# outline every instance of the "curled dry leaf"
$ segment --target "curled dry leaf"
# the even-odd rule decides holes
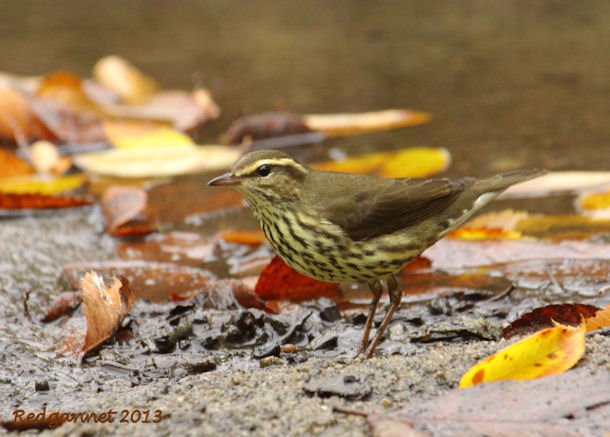
[[[550,195],[562,193],[576,193],[595,188],[610,185],[610,172],[603,172],[551,172],[543,176],[510,187],[499,197],[507,198],[545,197]]]
[[[577,326],[582,323],[583,319],[587,319],[593,317],[601,308],[592,305],[573,303],[549,305],[539,308],[524,314],[505,328],[503,330],[502,337],[506,339],[519,335],[528,334],[535,332],[548,327],[553,327],[557,322],[564,325]]]
[[[320,115],[307,115],[303,116],[305,123],[310,129],[324,132],[328,135],[347,135],[356,134],[394,129],[428,123],[431,117],[429,113],[413,111],[406,109],[391,109],[387,110],[359,113],[328,114]]]
[[[340,297],[342,293],[338,284],[320,281],[305,276],[297,272],[285,264],[279,257],[275,256],[272,260],[262,272],[255,287],[255,292],[258,297],[264,300],[281,300],[302,301],[314,299],[321,297],[336,298]]]
[[[69,351],[81,357],[95,349],[114,335],[123,320],[128,313],[135,299],[135,294],[128,280],[124,277],[114,278],[112,284],[107,286],[101,276],[95,272],[88,272],[81,278],[80,285],[82,292],[82,300],[83,310],[86,321],[86,333],[83,340],[71,338],[67,340],[66,347]]]
[[[571,368],[580,360],[585,350],[585,336],[586,330],[585,323],[581,324],[575,327],[557,324],[553,327],[542,330],[494,354],[478,363],[465,373],[460,382],[460,387],[465,388],[485,382],[505,380],[520,380],[533,379],[561,373]]]
[[[121,57],[114,55],[109,55],[98,60],[93,69],[93,74],[94,78],[107,88],[117,94],[127,103],[136,103],[145,100],[158,92],[159,87],[156,81],[152,78],[146,75],[128,61]]]
[[[240,155],[238,151],[233,148],[221,146],[195,146],[185,147],[167,147],[151,149],[128,149],[114,150],[78,155],[74,157],[75,164],[82,169],[90,173],[107,176],[130,178],[165,177],[207,171],[211,171],[228,168]]]
[[[319,163],[312,165],[312,167],[321,170],[357,173],[368,173],[390,178],[421,177],[429,176],[446,170],[450,163],[451,159],[449,152],[443,148],[418,147],[402,149],[398,151],[375,153],[349,158],[342,161]]]

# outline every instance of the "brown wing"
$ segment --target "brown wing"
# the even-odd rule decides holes
[[[349,207],[344,199],[338,199],[327,206],[326,215],[330,221],[342,227],[351,239],[359,241],[370,239],[385,234],[390,234],[400,229],[417,224],[444,210],[451,205],[462,192],[475,181],[471,177],[453,181],[446,179],[417,179],[385,180],[383,184],[375,184],[371,187],[360,187],[355,193],[350,196]]]

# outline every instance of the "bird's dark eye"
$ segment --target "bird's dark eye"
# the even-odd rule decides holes
[[[271,172],[271,167],[265,163],[257,168],[257,174],[262,177],[268,176]]]

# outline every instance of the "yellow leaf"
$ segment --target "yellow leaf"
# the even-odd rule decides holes
[[[588,216],[595,218],[610,218],[610,189],[600,192],[583,194],[577,201],[577,207],[580,212]]]
[[[240,151],[233,147],[221,146],[180,146],[180,147],[117,149],[74,156],[74,162],[77,166],[90,173],[105,176],[128,178],[165,177],[228,168],[240,155]]]
[[[316,114],[304,115],[303,118],[306,125],[313,130],[322,131],[328,136],[358,134],[362,133],[393,129],[427,123],[430,119],[430,114],[423,112],[419,112],[403,109],[391,109],[387,110],[359,113],[325,114]]]
[[[322,170],[356,173],[367,173],[392,178],[421,177],[429,176],[445,170],[449,165],[451,160],[449,152],[443,148],[418,147],[403,149],[398,151],[375,153],[349,158],[343,161],[314,164],[312,167]]]
[[[35,175],[31,175],[0,179],[0,192],[16,194],[38,194],[51,195],[74,190],[82,186],[87,180],[85,175],[79,174],[52,178],[46,178]]]
[[[586,328],[587,332],[589,332],[608,327],[610,327],[610,303],[605,308],[600,310],[596,312],[594,316],[589,318],[585,319]]]
[[[159,125],[150,121],[121,121],[113,120],[104,122],[104,131],[108,139],[116,148],[123,149],[148,149],[174,147],[182,147],[180,146],[192,147],[194,143],[191,137],[175,129],[165,126]]]
[[[585,324],[581,323],[578,327],[574,327],[557,324],[551,328],[544,329],[498,352],[475,365],[464,374],[460,382],[460,387],[464,388],[484,382],[504,380],[520,380],[533,379],[564,372],[572,367],[579,361],[585,350]]]

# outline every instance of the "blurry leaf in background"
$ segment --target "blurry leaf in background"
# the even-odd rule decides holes
[[[34,210],[41,212],[48,210],[87,206],[93,204],[93,200],[87,197],[67,196],[52,196],[40,194],[22,194],[0,193],[0,217],[7,215],[9,216],[20,215],[13,212],[21,211],[24,213],[34,213]]]
[[[98,175],[131,178],[139,178],[173,176],[198,172],[218,170],[228,168],[240,156],[240,152],[234,148],[222,146],[186,146],[174,147],[170,146],[151,149],[119,149],[78,155],[74,156],[74,163],[84,171]]]
[[[465,373],[460,382],[460,388],[464,388],[484,382],[488,382],[504,380],[520,380],[533,379],[561,373],[573,367],[580,359],[585,351],[585,324],[581,323],[576,327],[557,324],[553,327],[542,330],[502,350],[479,362]]]
[[[60,175],[66,172],[71,166],[71,160],[67,157],[61,157],[58,148],[51,142],[44,140],[39,140],[30,145],[28,149],[29,158],[32,164],[38,173]]]
[[[69,108],[81,112],[85,112],[99,116],[104,116],[104,113],[94,101],[88,96],[83,87],[83,80],[73,73],[66,71],[57,71],[44,76],[40,81],[35,94],[37,98],[54,102],[60,106]]]
[[[104,128],[108,141],[117,148],[122,149],[137,149],[135,148],[149,149],[150,153],[154,153],[154,148],[161,148],[187,146],[193,146],[194,142],[189,136],[173,128],[150,122],[141,121],[135,122],[132,120],[109,120],[104,123]]]
[[[0,148],[0,182],[4,178],[8,178],[16,176],[27,175],[36,172],[27,162],[20,158],[12,151]]]
[[[563,193],[577,193],[602,186],[610,185],[610,172],[594,171],[565,171],[563,172],[557,171],[548,173],[540,177],[509,187],[505,192],[500,195],[501,198],[512,198],[545,197],[551,195]]]
[[[81,292],[71,291],[63,292],[55,297],[51,305],[47,308],[41,321],[44,323],[49,323],[61,317],[72,314],[81,304]]]
[[[0,179],[0,192],[16,194],[34,194],[51,195],[75,190],[83,186],[87,181],[86,176],[81,174],[71,175],[51,178],[37,175],[31,175],[16,177]]]
[[[0,137],[7,140],[14,141],[19,137],[26,139],[35,138],[53,138],[53,136],[37,118],[28,99],[20,92],[13,89],[4,88],[0,85]]]
[[[528,334],[538,331],[544,328],[551,327],[558,323],[565,325],[576,326],[582,323],[583,319],[587,319],[593,317],[601,308],[592,305],[572,303],[549,305],[535,309],[522,315],[508,326],[503,329],[502,338],[508,339],[514,336]]]
[[[302,116],[287,112],[266,112],[262,113],[249,115],[239,118],[231,123],[225,135],[225,141],[231,145],[237,145],[242,143],[247,140],[254,141],[270,138],[281,137],[310,132],[313,130],[306,125]]]
[[[158,92],[159,86],[155,80],[142,72],[132,64],[123,58],[113,55],[108,55],[99,59],[93,68],[93,77],[104,86],[115,93],[127,103],[137,103],[147,99]]]
[[[441,172],[447,169],[451,161],[450,153],[443,148],[418,147],[402,149],[397,151],[374,153],[348,158],[342,161],[336,161],[313,164],[312,167],[321,170],[356,173],[368,173],[390,178],[425,177]]]
[[[584,193],[576,200],[576,206],[578,211],[583,214],[595,218],[602,219],[610,219],[610,188],[604,191],[589,193]]]
[[[265,236],[261,229],[246,229],[234,230],[228,229],[220,232],[220,238],[228,243],[250,245],[258,245],[263,244],[267,241]]]
[[[330,136],[352,135],[357,134],[394,129],[428,123],[431,117],[429,113],[413,111],[406,109],[390,109],[386,110],[358,113],[320,114],[312,114],[303,116],[306,125],[312,130],[321,131]]]

